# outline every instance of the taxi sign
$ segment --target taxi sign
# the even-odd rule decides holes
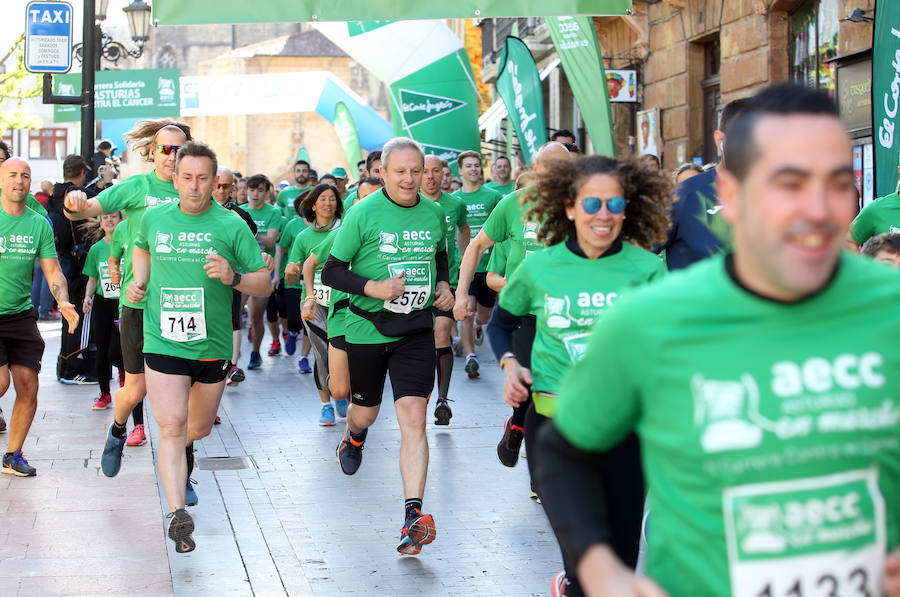
[[[31,1],[26,7],[25,68],[32,73],[64,73],[69,71],[72,65],[72,49],[74,16],[72,6],[66,2]]]

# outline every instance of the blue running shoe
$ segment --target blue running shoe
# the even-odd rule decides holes
[[[108,434],[101,458],[101,469],[104,475],[108,477],[113,477],[117,475],[121,467],[122,454],[126,441],[125,437],[121,438],[115,437],[112,433],[113,424],[111,424],[108,430]]]
[[[308,358],[304,356],[300,358],[298,362],[299,370],[300,374],[308,374],[313,372],[309,364]]]
[[[475,355],[471,354],[467,356],[466,363],[464,369],[470,379],[474,379],[480,377],[479,368],[479,364]]]
[[[255,370],[261,367],[262,361],[260,353],[256,351],[252,351],[250,357],[249,362],[247,366],[248,370]]]
[[[405,555],[416,555],[421,552],[422,546],[432,543],[436,536],[436,530],[433,518],[430,514],[423,514],[417,509],[414,514],[405,523],[401,531],[401,541],[397,548],[398,552]]]
[[[347,416],[349,405],[349,399],[339,400],[335,399],[335,409],[338,417],[343,418]]]
[[[28,464],[27,460],[24,457],[20,449],[4,455],[2,461],[2,473],[23,477],[29,477],[36,476],[36,469]]]
[[[185,505],[189,507],[190,506],[195,506],[198,504],[199,500],[198,496],[192,486],[197,482],[193,479],[188,477],[185,492]]]
[[[288,332],[288,333],[284,340],[284,345],[285,353],[289,355],[293,355],[295,353],[298,334],[293,332]]]
[[[319,426],[335,426],[335,415],[334,408],[331,403],[327,403],[322,405],[319,421]]]

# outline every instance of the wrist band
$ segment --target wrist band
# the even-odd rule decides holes
[[[501,369],[504,368],[506,362],[511,358],[516,358],[514,353],[510,351],[508,351],[502,355],[499,362]]]

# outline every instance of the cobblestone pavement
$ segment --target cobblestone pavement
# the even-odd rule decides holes
[[[344,426],[318,427],[319,402],[311,375],[298,375],[296,356],[265,357],[260,371],[247,371],[247,382],[226,390],[220,410],[222,424],[197,445],[198,467],[193,474],[200,503],[189,510],[196,521],[196,552],[178,555],[164,536],[162,492],[154,473],[155,427],[148,407],[147,420],[152,441],[139,448],[126,448],[122,471],[114,480],[99,473],[99,456],[112,411],[89,410],[98,386],[63,386],[54,380],[59,326],[41,323],[47,342],[37,414],[24,453],[38,470],[37,479],[0,477],[0,582],[18,595],[253,595],[330,596],[347,595],[510,596],[549,595],[550,579],[561,566],[558,550],[540,506],[529,499],[526,462],[511,470],[498,463],[494,452],[508,410],[501,398],[502,377],[486,345],[480,349],[482,377],[468,381],[457,358],[450,395],[454,414],[450,427],[427,426],[431,457],[423,510],[434,515],[438,538],[417,557],[401,557],[395,550],[403,517],[403,499],[398,465],[399,433],[388,389],[381,415],[369,433],[361,469],[352,478],[342,474],[333,455]],[[12,409],[12,390],[0,403],[8,416]],[[245,345],[242,367],[250,349]]]

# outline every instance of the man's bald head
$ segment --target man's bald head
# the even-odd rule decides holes
[[[231,196],[232,187],[234,184],[234,174],[229,168],[223,167],[217,167],[215,186],[213,190],[213,195],[218,203],[223,204],[228,201]]]
[[[543,145],[539,150],[535,159],[534,170],[539,173],[544,172],[554,160],[566,160],[571,159],[571,154],[561,142],[552,141]]]
[[[13,157],[4,161],[0,166],[0,195],[4,200],[8,200],[14,203],[20,203],[24,202],[30,188],[31,180],[31,171],[30,167],[26,161],[17,157]]]
[[[433,167],[443,168],[443,164],[441,159],[437,156],[433,154],[429,154],[425,156],[424,164],[426,168]]]

